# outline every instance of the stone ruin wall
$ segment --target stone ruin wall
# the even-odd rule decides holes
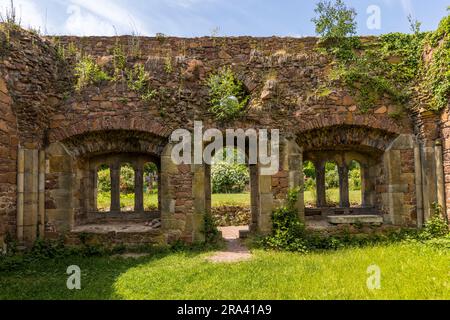
[[[403,115],[399,120],[389,116],[399,111],[386,97],[367,113],[361,114],[351,93],[337,84],[331,84],[328,94],[321,94],[324,85],[329,85],[327,78],[333,62],[315,50],[317,38],[211,38],[183,39],[179,38],[93,37],[86,38],[60,37],[57,42],[67,48],[71,43],[85,54],[91,54],[104,69],[113,72],[113,49],[119,44],[128,55],[128,67],[142,62],[150,76],[150,87],[158,91],[157,97],[147,104],[137,94],[129,91],[124,82],[106,82],[98,86],[91,86],[78,93],[73,92],[73,61],[69,58],[63,61],[58,57],[57,48],[49,39],[41,39],[29,33],[18,33],[8,46],[0,64],[0,74],[4,80],[0,84],[1,97],[0,106],[0,186],[2,194],[0,204],[0,238],[8,232],[14,235],[16,229],[17,173],[22,173],[25,181],[35,181],[40,172],[45,170],[45,188],[39,192],[39,188],[27,191],[27,184],[22,191],[26,194],[37,193],[28,199],[38,210],[37,219],[41,231],[55,237],[63,230],[69,230],[77,216],[85,214],[83,207],[87,200],[81,192],[88,182],[83,174],[85,158],[105,151],[116,152],[142,151],[155,153],[165,159],[164,148],[173,129],[182,128],[192,129],[194,120],[202,120],[206,128],[268,128],[281,129],[282,137],[300,141],[302,136],[323,137],[307,147],[325,148],[339,144],[380,148],[378,164],[370,169],[374,178],[375,203],[390,216],[391,223],[417,225],[417,169],[415,165],[418,132],[436,131],[439,118]],[[169,167],[165,174],[166,194],[160,206],[175,210],[166,220],[168,229],[182,231],[174,236],[193,241],[192,230],[199,222],[193,208],[196,198],[192,192],[196,175],[203,174],[188,166]],[[208,93],[205,81],[209,74],[228,64],[245,85],[251,98],[248,108],[243,118],[227,125],[216,122],[208,111]],[[267,204],[271,206],[282,201],[295,176],[288,144],[284,146],[283,160],[278,174],[260,182],[270,197]],[[40,169],[26,168],[27,164],[17,159],[19,146],[39,163],[44,159]],[[445,128],[447,122],[443,121],[442,134],[444,149],[444,165],[446,176],[450,176],[448,134]],[[124,132],[128,139],[117,137],[118,146],[111,142],[110,132]],[[343,127],[351,128],[342,135],[329,135],[328,128],[339,130]],[[15,167],[17,163],[25,167],[22,172]],[[124,141],[131,144],[122,150]],[[446,190],[450,197],[450,182]],[[45,150],[45,154],[39,155],[38,150]],[[97,137],[105,132],[107,137]],[[139,141],[138,146],[131,141]],[[37,222],[30,221],[33,227]]]

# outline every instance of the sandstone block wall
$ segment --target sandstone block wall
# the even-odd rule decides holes
[[[16,230],[17,176],[17,161],[18,143],[17,120],[12,108],[12,102],[6,82],[0,78],[0,246],[3,242],[5,237],[8,233],[14,238],[16,234]]]
[[[317,50],[317,38],[208,38],[188,39],[164,37],[153,38],[135,37],[65,37],[43,39],[28,32],[16,31],[11,34],[0,61],[0,242],[7,232],[15,234],[18,225],[28,228],[25,232],[29,241],[44,234],[54,235],[70,231],[78,222],[86,219],[92,204],[85,190],[95,190],[88,163],[93,157],[109,154],[137,154],[155,156],[161,163],[161,218],[166,240],[198,241],[202,239],[201,230],[204,213],[211,211],[209,167],[194,165],[175,165],[171,162],[169,136],[174,129],[185,128],[192,131],[194,121],[203,121],[204,128],[252,128],[279,129],[282,140],[280,171],[271,177],[258,175],[258,168],[252,167],[252,226],[263,232],[270,232],[270,216],[273,209],[283,203],[290,188],[302,187],[302,161],[315,152],[339,152],[357,154],[372,159],[364,174],[369,190],[365,200],[384,212],[387,222],[404,225],[421,225],[430,215],[434,203],[438,203],[449,212],[450,196],[450,137],[447,112],[441,116],[421,111],[404,113],[385,96],[370,110],[363,114],[351,93],[339,83],[330,83],[329,76],[334,61]],[[145,101],[136,93],[128,89],[126,81],[107,81],[86,87],[80,93],[73,90],[75,59],[60,54],[63,47],[68,52],[70,46],[80,54],[91,55],[104,70],[112,74],[114,66],[113,50],[121,48],[127,57],[127,69],[141,63],[149,76],[149,87],[157,93],[151,101]],[[205,82],[209,75],[224,66],[230,66],[245,86],[250,98],[249,103],[241,118],[229,123],[218,122],[208,110],[209,96]],[[304,214],[303,201],[301,193],[298,204],[301,219]],[[37,184],[20,184],[29,180]],[[375,41],[374,37],[362,41]]]

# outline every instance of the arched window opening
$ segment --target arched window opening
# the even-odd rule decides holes
[[[313,208],[317,207],[317,200],[316,169],[314,163],[310,161],[305,161],[303,166],[304,182],[304,199],[305,207],[309,208]]]
[[[96,175],[96,189],[95,191],[96,209],[99,212],[109,212],[111,208],[111,171],[108,165],[102,164],[97,168]]]
[[[339,177],[338,165],[334,162],[329,161],[325,163],[325,190],[326,200],[327,206],[332,207],[338,207],[340,202]]]
[[[132,165],[127,163],[121,165],[120,170],[120,207],[122,212],[133,212],[135,205],[135,171]]]
[[[361,166],[358,161],[354,160],[350,162],[349,169],[349,187],[350,199],[350,203],[352,207],[358,207],[362,206],[362,175]]]
[[[143,182],[144,206],[144,211],[157,211],[160,206],[160,201],[159,197],[160,193],[159,190],[160,186],[159,179],[159,170],[156,164],[151,162],[149,162],[144,165],[143,174],[144,175]]]

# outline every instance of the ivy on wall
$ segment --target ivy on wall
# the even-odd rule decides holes
[[[316,30],[322,37],[320,44],[322,52],[332,56],[335,65],[330,77],[331,81],[339,81],[349,88],[355,97],[362,112],[366,112],[373,108],[381,98],[388,97],[393,104],[402,107],[407,106],[414,89],[424,90],[432,96],[429,106],[430,110],[440,110],[447,106],[450,94],[450,44],[449,40],[450,16],[445,17],[441,22],[437,31],[425,33],[420,31],[420,23],[410,19],[412,34],[392,33],[381,36],[374,41],[364,42],[361,38],[353,37],[355,25],[354,12],[339,0],[333,5],[328,1],[320,1],[315,12],[320,16],[312,20],[316,23]],[[432,53],[430,62],[423,61],[423,54],[427,46]]]
[[[425,40],[425,49],[431,50],[431,57],[430,61],[424,61],[421,71],[421,77],[423,80],[422,88],[431,93],[430,109],[435,110],[441,110],[449,104],[450,92],[450,14],[440,22],[438,29],[434,32],[429,34]],[[450,11],[450,6],[447,10]]]

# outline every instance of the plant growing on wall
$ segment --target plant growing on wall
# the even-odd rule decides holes
[[[125,70],[127,81],[128,90],[129,89],[139,94],[140,94],[142,100],[148,102],[155,97],[157,93],[156,90],[150,89],[149,84],[150,79],[149,76],[145,70],[144,65],[140,64],[136,64],[132,69],[127,69]]]
[[[110,77],[101,68],[94,60],[91,56],[83,56],[77,63],[75,67],[75,74],[77,81],[75,87],[76,91],[80,91],[89,85],[96,84],[101,83],[99,82],[110,80]]]
[[[217,120],[222,121],[231,120],[237,118],[243,111],[249,100],[248,96],[241,81],[238,80],[229,66],[221,69],[216,73],[211,75],[207,81],[207,84],[209,88],[210,104],[209,110],[214,114]]]
[[[428,35],[425,40],[427,47],[431,50],[432,54],[431,60],[423,65],[422,76],[423,82],[422,87],[427,91],[432,93],[432,97],[430,103],[430,108],[433,110],[442,110],[449,104],[450,92],[450,19],[450,15],[447,15],[440,23],[438,29],[434,32]],[[450,11],[450,7],[446,10]]]
[[[336,41],[325,41],[325,51],[336,59],[336,65],[331,75],[330,80],[339,80],[348,87],[355,97],[362,112],[366,112],[375,106],[382,97],[388,96],[393,104],[404,106],[408,99],[412,82],[417,78],[425,34],[419,31],[420,23],[410,18],[413,34],[406,34],[394,33],[381,36],[377,42],[365,46],[357,37],[351,37],[356,29],[355,14],[354,10],[346,7],[341,1],[336,1],[334,5],[328,1],[323,1],[318,4],[316,11],[320,16],[312,20],[316,23],[316,31],[325,40],[331,39]]]

